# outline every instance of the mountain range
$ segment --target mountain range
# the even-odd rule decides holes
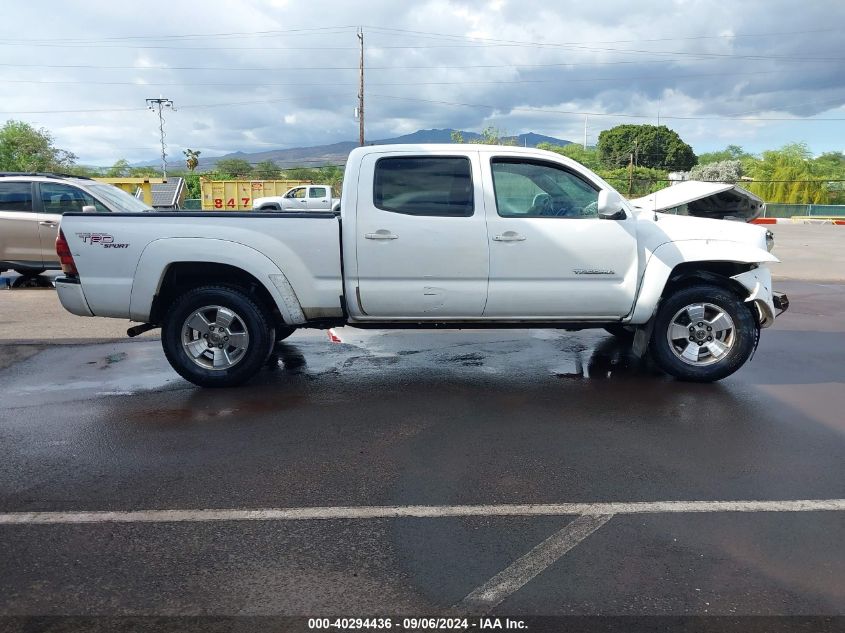
[[[238,158],[253,164],[272,159],[279,167],[308,166],[314,167],[343,164],[350,151],[359,145],[356,141],[347,141],[327,145],[263,151],[253,153],[237,152],[215,157],[201,156],[197,171],[210,171],[216,162],[222,159]],[[427,129],[392,138],[371,141],[367,144],[415,144],[450,143],[454,129]],[[568,145],[570,141],[531,132],[506,137],[502,140],[515,141],[515,145],[533,147],[545,142],[557,145]],[[480,139],[481,135],[475,132],[459,131],[466,142]],[[156,160],[140,164],[145,165],[156,165]]]

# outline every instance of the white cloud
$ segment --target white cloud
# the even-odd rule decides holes
[[[41,5],[12,0],[3,14],[10,24],[40,24],[37,40],[21,35],[4,45],[0,77],[7,87],[0,116],[25,120],[50,129],[61,146],[77,153],[84,162],[108,164],[123,156],[132,161],[156,158],[157,119],[144,109],[144,99],[163,95],[174,100],[179,111],[166,113],[167,140],[173,156],[187,146],[210,154],[330,143],[358,138],[352,111],[357,104],[358,54],[354,25],[365,24],[367,138],[384,138],[424,128],[449,127],[478,130],[490,124],[512,133],[532,131],[581,141],[584,115],[577,112],[645,114],[649,119],[590,116],[589,137],[620,122],[655,122],[658,104],[664,121],[701,152],[739,141],[753,151],[805,139],[816,153],[843,147],[841,122],[779,122],[668,118],[672,116],[723,117],[743,112],[776,118],[818,116],[845,103],[845,73],[838,30],[821,30],[845,21],[845,5],[831,1],[806,4],[798,14],[786,0],[757,3],[721,4],[697,0],[669,3],[624,3],[619,0],[572,5],[541,0],[420,0],[414,3],[373,0],[351,3],[332,1],[242,0],[234,12],[228,0],[208,0],[200,5],[149,0],[141,12],[124,4],[100,0],[44,11]],[[793,35],[742,37],[767,32]],[[520,47],[513,42],[546,44]]]

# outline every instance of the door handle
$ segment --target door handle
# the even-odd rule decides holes
[[[41,221],[40,220],[39,225],[44,226],[55,228],[57,225],[58,227],[58,222],[52,221]]]
[[[365,239],[376,240],[391,240],[398,239],[398,235],[396,235],[388,231],[384,230],[380,230],[374,233],[367,233],[364,235]]]
[[[505,242],[510,242],[525,241],[526,237],[519,234],[513,231],[507,231],[499,235],[497,235],[492,238],[494,241]]]

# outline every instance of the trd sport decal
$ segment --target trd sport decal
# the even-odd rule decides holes
[[[99,245],[105,248],[116,248],[121,249],[129,247],[129,243],[115,243],[113,236],[105,233],[75,233],[82,240],[84,244],[91,245]]]

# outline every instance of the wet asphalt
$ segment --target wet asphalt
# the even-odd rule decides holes
[[[53,347],[0,371],[0,512],[165,509],[659,501],[844,499],[845,480],[845,285],[792,282],[778,285],[789,293],[793,307],[764,335],[754,360],[735,375],[715,385],[684,384],[663,376],[604,333],[537,330],[376,332],[339,328],[340,343],[330,342],[325,332],[299,332],[278,347],[279,362],[246,387],[229,390],[197,389],[171,372],[156,341]],[[575,517],[478,517],[0,526],[0,615],[440,614]],[[618,515],[502,602],[493,612],[514,615],[845,615],[845,512]]]

